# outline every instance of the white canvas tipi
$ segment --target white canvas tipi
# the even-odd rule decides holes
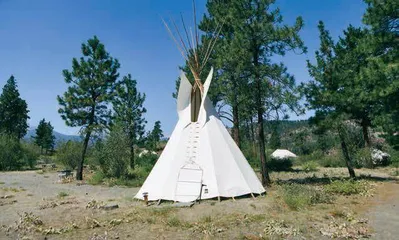
[[[165,25],[178,47],[194,77],[194,86],[191,85],[184,73],[181,74],[177,102],[178,122],[164,150],[135,198],[143,199],[145,193],[149,200],[169,200],[181,202],[189,202],[199,199],[205,199],[225,197],[232,197],[256,193],[261,195],[265,190],[253,170],[219,118],[207,95],[213,75],[212,68],[204,84],[201,82],[200,76],[216,42],[217,35],[207,43],[199,44],[200,38],[196,27],[192,41],[184,41],[178,29],[176,28],[180,41],[176,39],[164,20]],[[223,25],[218,25],[214,33],[219,33]],[[183,21],[183,25],[188,40],[189,38],[188,32]],[[196,16],[194,7],[194,22]]]
[[[197,121],[192,122],[192,93],[193,87],[182,72],[177,102],[178,122],[165,148],[150,174],[135,197],[143,200],[143,193],[148,193],[148,200],[158,200],[162,199],[183,202],[193,201],[199,198],[204,199],[219,197],[233,197],[250,194],[261,194],[265,191],[257,176],[219,118],[207,95],[213,72],[212,68],[203,86],[203,92]]]

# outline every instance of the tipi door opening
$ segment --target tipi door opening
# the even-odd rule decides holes
[[[200,110],[202,99],[201,92],[198,87],[197,88],[193,88],[191,94],[191,122],[197,122]]]
[[[202,189],[202,183],[203,171],[201,167],[197,164],[193,162],[194,163],[189,163],[183,166],[179,171],[179,172],[176,184],[175,195],[175,201],[179,200],[181,202],[190,202],[198,200],[200,198]]]

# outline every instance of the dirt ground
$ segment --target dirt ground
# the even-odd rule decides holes
[[[331,204],[319,204],[300,211],[290,210],[284,203],[278,193],[278,186],[269,187],[267,194],[256,198],[226,199],[221,202],[214,200],[204,201],[189,208],[175,208],[170,202],[159,205],[145,206],[142,202],[132,199],[138,188],[95,186],[73,183],[58,183],[57,172],[14,172],[0,173],[0,239],[150,239],[315,239],[348,238],[395,239],[399,236],[399,188],[398,179],[391,177],[386,169],[380,170],[357,170],[373,185],[373,191],[365,196],[340,196]],[[320,180],[327,178],[343,176],[347,174],[345,169],[324,169],[314,173],[273,173],[272,178],[277,181],[299,181],[310,178]],[[118,209],[107,209],[107,207],[118,204]]]

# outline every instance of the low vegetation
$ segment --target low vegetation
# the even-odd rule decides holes
[[[321,203],[332,203],[333,199],[330,194],[324,191],[322,187],[317,187],[309,186],[298,184],[285,184],[280,187],[279,191],[284,201],[290,209],[296,210],[300,210],[305,208],[309,206]]]
[[[57,196],[59,198],[63,198],[69,196],[69,193],[62,191],[58,193]]]
[[[301,165],[301,169],[306,172],[314,172],[318,170],[319,166],[319,164],[317,162],[313,161],[308,161],[310,162],[306,162]]]
[[[365,194],[369,191],[370,187],[370,184],[366,181],[359,180],[359,181],[351,179],[352,180],[337,180],[333,181],[329,184],[328,184],[324,187],[326,191],[326,192],[336,194],[346,195],[361,194]]]

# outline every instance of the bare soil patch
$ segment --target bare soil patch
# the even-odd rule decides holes
[[[204,201],[189,208],[174,208],[172,203],[166,202],[159,205],[146,206],[141,202],[132,199],[138,188],[79,185],[75,182],[60,184],[56,173],[16,172],[0,173],[0,210],[0,239],[73,239],[248,239],[315,239],[348,238],[396,239],[390,237],[397,236],[399,183],[389,177],[388,170],[362,170],[358,171],[370,187],[370,193],[346,196],[337,194],[332,203],[320,203],[293,211],[285,202],[281,193],[281,184],[304,184],[323,188],[327,180],[347,176],[346,169],[337,168],[335,169],[322,169],[313,173],[295,172],[273,173],[272,178],[281,181],[270,188],[265,196],[259,196],[255,199],[250,198],[226,199],[221,202],[214,200]],[[107,209],[100,206],[118,205],[118,208]]]

